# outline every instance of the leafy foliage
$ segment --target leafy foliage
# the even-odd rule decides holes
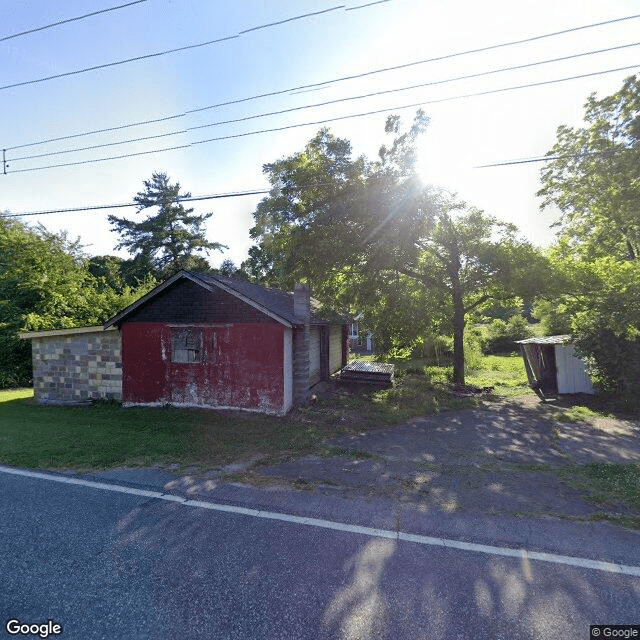
[[[367,324],[375,331],[378,344],[388,347],[409,343],[420,335],[442,329],[454,335],[455,381],[464,381],[464,316],[489,300],[535,293],[535,284],[543,280],[532,277],[544,262],[532,246],[516,237],[516,228],[457,201],[447,194],[425,187],[416,175],[416,141],[429,122],[420,110],[409,128],[402,132],[399,116],[389,117],[384,131],[392,140],[380,149],[378,160],[352,159],[349,141],[336,138],[324,128],[307,144],[304,151],[263,167],[272,185],[270,194],[260,203],[254,215],[256,223],[250,234],[258,242],[246,266],[258,279],[291,288],[295,280],[309,280],[316,296],[328,302],[342,300],[352,312],[365,311]]]
[[[495,318],[489,326],[488,333],[488,338],[484,348],[485,353],[492,354],[510,352],[517,349],[516,341],[525,339],[531,336],[531,331],[528,323],[526,319],[520,315],[513,315],[506,322]]]
[[[88,269],[88,261],[82,250],[78,240],[70,241],[66,233],[52,233],[42,226],[30,227],[16,220],[0,216],[0,387],[16,386],[28,384],[31,376],[31,348],[29,342],[18,339],[18,332],[25,330],[38,330],[93,325],[102,322],[133,301],[152,286],[152,280],[136,290],[126,285],[115,287],[110,284],[107,275],[95,277]]]
[[[620,91],[599,101],[593,93],[585,104],[585,126],[581,128],[558,127],[557,142],[547,155],[554,157],[541,172],[542,189],[538,193],[543,199],[543,206],[556,205],[563,214],[559,225],[568,250],[589,260],[609,255],[621,258],[637,259],[640,249],[640,218],[637,213],[640,199],[640,79],[634,75],[626,79]]]
[[[640,78],[631,75],[616,94],[599,99],[592,93],[585,105],[585,126],[581,128],[560,127],[556,144],[548,154],[554,158],[541,173],[543,206],[557,205],[561,212],[559,241],[553,252],[552,260],[562,266],[565,276],[564,294],[555,301],[538,303],[536,311],[549,329],[565,331],[569,322],[577,345],[589,362],[591,376],[599,387],[628,403],[637,403],[640,396],[640,217],[637,212],[640,199]]]
[[[592,379],[604,391],[617,397],[627,403],[637,405],[640,401],[640,260],[620,262],[609,258],[603,258],[591,264],[592,272],[599,279],[600,285],[589,294],[588,304],[574,313],[573,331],[578,349],[587,356]]]

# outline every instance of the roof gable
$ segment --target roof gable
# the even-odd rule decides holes
[[[208,291],[212,292],[214,286],[232,295],[260,311],[274,320],[286,326],[292,326],[292,322],[288,318],[280,316],[278,313],[263,305],[258,301],[253,300],[244,295],[240,292],[232,289],[223,283],[215,283],[205,281],[200,274],[195,274],[185,271],[180,271],[168,279],[108,320],[104,325],[105,329],[122,323],[144,306],[162,294],[173,285],[179,281],[185,279]]]
[[[180,271],[110,319],[104,324],[105,328],[120,324],[142,307],[164,292],[175,283],[182,279],[186,279],[211,292],[216,288],[220,289],[237,298],[278,322],[288,327],[302,323],[294,314],[293,294],[291,293],[254,284],[244,280],[229,277]],[[322,318],[312,311],[311,318],[311,324],[325,324],[329,321]]]

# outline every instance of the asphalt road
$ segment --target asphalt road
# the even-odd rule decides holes
[[[588,639],[590,624],[640,624],[640,577],[555,563],[421,544],[399,539],[214,510],[163,499],[0,473],[0,637],[26,637],[8,634],[4,625],[11,618],[28,624],[52,621],[63,626],[63,640],[160,638],[179,639],[404,639],[486,638],[495,639]],[[364,502],[343,502],[344,512],[365,513],[367,506]],[[640,549],[625,549],[626,559],[640,566]],[[592,549],[583,548],[583,555],[596,559]]]

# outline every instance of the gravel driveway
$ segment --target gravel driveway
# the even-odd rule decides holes
[[[560,422],[555,419],[562,409],[541,402],[534,396],[491,403],[482,408],[448,412],[435,416],[415,419],[396,427],[336,438],[325,443],[340,454],[327,457],[307,456],[298,460],[268,467],[258,466],[250,471],[254,477],[277,479],[324,492],[340,492],[347,495],[381,495],[414,504],[424,511],[457,512],[480,512],[484,514],[537,515],[585,519],[602,515],[602,508],[586,501],[581,493],[561,480],[558,471],[589,462],[640,462],[640,423],[607,418],[596,418],[587,423]],[[608,512],[629,514],[628,508],[614,503],[608,506]]]

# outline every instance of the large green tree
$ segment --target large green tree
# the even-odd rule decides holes
[[[625,80],[621,90],[600,100],[593,93],[585,103],[584,126],[575,128],[560,125],[557,131],[557,142],[547,154],[550,158],[541,172],[542,187],[537,194],[543,198],[543,207],[556,205],[562,214],[559,225],[568,250],[590,259],[606,256],[634,259],[640,257],[640,79],[635,75]]]
[[[416,174],[416,142],[429,120],[420,111],[410,127],[403,132],[398,116],[388,118],[385,130],[392,140],[380,149],[378,160],[352,159],[350,145],[322,129],[302,152],[264,167],[273,189],[257,208],[252,235],[259,243],[252,256],[265,277],[273,276],[288,287],[293,279],[308,278],[316,293],[330,302],[337,284],[342,284],[366,314],[372,307],[389,311],[390,303],[403,306],[402,313],[394,314],[409,332],[417,327],[424,331],[436,321],[454,336],[454,382],[464,383],[464,339],[465,316],[490,300],[533,293],[542,258],[529,244],[516,238],[516,228],[456,201],[452,196],[424,186]],[[418,300],[424,305],[422,317],[410,311]]]
[[[625,80],[619,91],[600,100],[592,93],[585,105],[584,127],[559,127],[557,142],[549,152],[550,159],[541,173],[543,206],[556,205],[561,211],[558,242],[552,252],[552,259],[565,281],[562,293],[552,301],[538,306],[555,330],[571,329],[576,344],[588,361],[594,379],[601,389],[610,391],[625,402],[637,404],[640,393],[638,381],[638,357],[640,353],[640,299],[638,294],[640,246],[640,79],[634,75]]]
[[[207,271],[210,267],[205,258],[199,254],[214,250],[222,250],[228,247],[218,242],[211,242],[206,239],[204,224],[213,214],[193,215],[194,208],[185,209],[179,199],[192,197],[190,193],[180,193],[180,183],[171,184],[166,173],[155,172],[150,180],[144,180],[144,189],[134,197],[138,213],[157,207],[157,213],[148,215],[143,221],[138,222],[110,215],[109,219],[114,229],[121,237],[116,249],[124,248],[134,255],[134,260],[141,264],[149,264],[154,270],[153,276],[161,278],[183,269]]]
[[[19,331],[64,328],[99,324],[131,303],[151,286],[151,282],[135,290],[127,286],[113,288],[107,277],[96,277],[88,271],[88,258],[84,255],[79,240],[70,240],[66,233],[52,233],[42,226],[31,227],[15,219],[0,215],[0,387],[28,384],[31,374],[31,350],[29,342],[18,338]]]
[[[256,279],[291,288],[297,279],[313,279],[316,286],[326,279],[326,273],[322,273],[328,264],[336,265],[342,256],[340,252],[343,242],[336,246],[335,239],[337,235],[349,233],[349,228],[344,225],[348,205],[355,188],[364,183],[365,162],[363,158],[352,159],[350,142],[336,137],[323,128],[309,142],[302,151],[263,166],[263,171],[272,186],[269,195],[260,202],[254,214],[255,225],[249,233],[258,244],[250,249],[249,258],[242,266]],[[311,244],[309,231],[320,227],[324,229],[326,235],[314,234]],[[321,263],[316,259],[322,255]]]

